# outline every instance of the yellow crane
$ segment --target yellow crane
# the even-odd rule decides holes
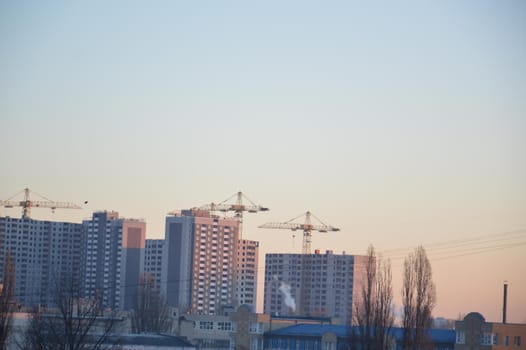
[[[65,209],[82,209],[81,207],[73,203],[65,202],[59,202],[53,201],[35,192],[30,190],[28,187],[6,200],[0,200],[0,206],[3,206],[7,208],[22,207],[22,219],[29,219],[31,212],[31,208],[36,207],[45,208],[49,208],[53,211],[58,208]],[[12,199],[23,192],[24,194],[24,200],[18,201]],[[45,200],[31,200],[30,193],[35,194]]]
[[[227,212],[234,212],[234,216],[239,223],[239,234],[240,240],[242,236],[243,212],[255,213],[269,210],[269,208],[258,205],[253,202],[245,195],[240,191],[239,191],[223,201],[219,203],[213,203],[199,207],[199,209],[208,211],[213,212],[217,211],[226,213]],[[227,203],[235,197],[236,197],[236,201],[233,203]],[[243,198],[247,200],[250,204],[243,204]]]
[[[325,232],[329,232],[340,231],[340,229],[329,225],[325,224],[309,211],[307,212],[296,217],[288,221],[280,223],[272,222],[264,224],[259,226],[260,228],[281,229],[286,229],[294,231],[299,230],[303,230],[302,254],[311,254],[311,247],[312,231]],[[303,216],[305,217],[304,223],[298,223],[292,222]],[[312,224],[311,217],[314,217],[321,224]]]

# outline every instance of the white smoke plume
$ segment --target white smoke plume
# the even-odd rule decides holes
[[[296,310],[296,305],[295,300],[292,296],[290,292],[291,287],[290,286],[290,285],[282,281],[280,283],[279,291],[282,292],[285,298],[284,302],[287,306],[291,308],[294,313]]]

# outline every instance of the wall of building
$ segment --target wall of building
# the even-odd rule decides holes
[[[250,240],[238,240],[237,256],[236,293],[236,300],[239,305],[250,305],[255,310],[257,298],[258,259],[259,257],[259,242]]]
[[[180,322],[179,335],[183,337],[200,349],[222,349],[226,350],[230,349],[231,333],[233,332],[234,326],[229,316],[227,315],[186,315]]]
[[[492,347],[494,349],[504,350],[505,349],[526,349],[526,324],[511,324],[493,323],[492,332],[493,334],[497,335],[497,344]]]
[[[133,305],[133,301],[140,274],[143,270],[144,246],[146,231],[146,224],[141,220],[119,218],[117,212],[102,211],[93,213],[92,219],[83,221],[84,230],[83,257],[81,276],[83,295],[87,297],[101,297],[104,306],[114,309],[130,309]]]
[[[335,255],[330,250],[323,254],[319,253],[306,255],[298,254],[267,254],[265,266],[264,312],[274,315],[294,315],[337,318],[344,324],[352,319],[351,311],[358,299],[355,297],[364,277],[362,275],[364,261],[360,256],[346,255]]]
[[[144,270],[144,256],[145,244],[146,224],[139,220],[125,219],[122,224],[122,253],[121,276],[120,294],[121,298],[119,302],[122,309],[127,310],[133,308],[136,291],[139,284],[139,280],[140,276]]]
[[[264,313],[275,315],[296,315],[301,313],[297,307],[300,299],[301,273],[301,254],[266,254],[265,259],[265,274],[264,297]],[[284,293],[289,293],[290,297],[288,304]]]
[[[2,267],[8,250],[16,266],[15,277],[15,291],[16,301],[26,306],[34,306],[38,305],[53,306],[56,301],[55,297],[57,288],[61,285],[60,280],[66,278],[76,284],[79,283],[77,272],[80,267],[81,244],[82,238],[82,225],[73,223],[44,221],[39,220],[4,217],[0,217],[0,263]],[[0,279],[3,279],[3,269],[0,269]]]
[[[263,347],[263,333],[269,329],[270,319],[268,315],[254,313],[249,306],[243,305],[236,309],[229,308],[222,310],[221,314],[215,315],[186,315],[180,318],[176,332],[200,349],[246,349],[261,350]]]
[[[456,341],[455,350],[488,349],[526,349],[524,342],[526,338],[526,324],[515,324],[491,322],[487,322],[481,314],[476,312],[473,312],[466,315],[463,320],[455,322]]]
[[[195,227],[193,253],[192,301],[191,312],[197,314],[205,314],[214,315],[222,306],[237,306],[235,291],[237,262],[237,249],[239,229],[239,224],[237,220],[210,216],[195,216]]]
[[[145,276],[146,275],[153,279],[153,287],[158,290],[162,289],[161,288],[162,274],[163,258],[163,254],[165,239],[146,239],[145,242],[144,269]]]
[[[191,289],[193,258],[194,228],[194,218],[191,216],[167,216],[165,226],[165,241],[163,253],[165,262],[162,267],[162,271],[161,290],[166,297],[167,303],[171,306],[178,308],[181,313],[185,313],[191,307]]]

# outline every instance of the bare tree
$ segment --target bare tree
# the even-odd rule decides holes
[[[365,267],[365,282],[362,288],[360,301],[356,306],[354,314],[354,319],[359,331],[357,335],[355,331],[351,337],[354,338],[354,343],[358,342],[361,349],[367,350],[386,349],[388,337],[394,321],[392,305],[393,294],[392,291],[392,276],[390,262],[377,257],[373,246],[369,245],[367,252],[367,257]]]
[[[134,308],[132,312],[132,330],[134,333],[153,332],[165,332],[170,331],[172,326],[168,304],[158,288],[154,286],[154,281],[151,275],[145,274],[140,277],[140,281],[137,287]]]
[[[8,340],[11,330],[12,315],[15,309],[14,291],[15,271],[15,265],[12,259],[9,251],[6,252],[3,274],[3,280],[0,286],[0,349],[2,350],[7,348]]]
[[[424,248],[420,246],[404,260],[404,276],[402,293],[403,301],[403,349],[411,350],[424,349],[429,346],[429,341],[427,331],[431,326],[432,320],[432,313],[436,300],[435,286],[432,280],[432,269]]]
[[[380,257],[377,259],[377,263],[375,299],[373,317],[373,323],[375,331],[373,339],[373,349],[389,349],[388,338],[394,322],[393,307],[392,271],[390,262],[389,260],[385,260]]]
[[[376,259],[374,247],[370,245],[367,251],[367,258],[365,266],[365,280],[361,292],[361,302],[356,304],[354,315],[355,322],[359,330],[358,338],[361,345],[361,349],[366,350],[371,350],[372,346],[371,341],[372,339],[374,311],[374,292],[376,276]]]
[[[77,279],[72,276],[56,279],[56,308],[35,310],[31,316],[30,324],[26,332],[25,342],[21,347],[28,350],[95,350],[100,349],[114,325],[115,317],[112,311],[105,315],[99,298],[84,299],[80,297],[79,285]]]

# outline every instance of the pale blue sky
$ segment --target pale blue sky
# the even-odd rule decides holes
[[[116,209],[124,216],[146,218],[149,238],[164,236],[164,215],[169,211],[222,200],[239,190],[272,211],[246,218],[246,237],[261,240],[262,252],[299,251],[299,239],[293,245],[290,233],[255,228],[266,221],[285,221],[308,209],[343,232],[313,239],[313,247],[359,254],[371,243],[381,250],[501,233],[526,227],[526,3],[522,1],[488,1],[316,2],[304,1],[248,3],[244,2],[111,2],[5,1],[0,1],[0,198],[5,199],[27,186],[57,201],[90,202],[83,211],[50,213],[35,210],[34,217],[80,221],[97,209]],[[510,296],[518,297],[509,318],[526,322],[525,245],[434,264],[439,296],[436,316],[456,317],[459,312],[478,311],[495,320],[499,318],[501,282],[510,280]],[[18,215],[18,211],[0,209],[1,215]]]

